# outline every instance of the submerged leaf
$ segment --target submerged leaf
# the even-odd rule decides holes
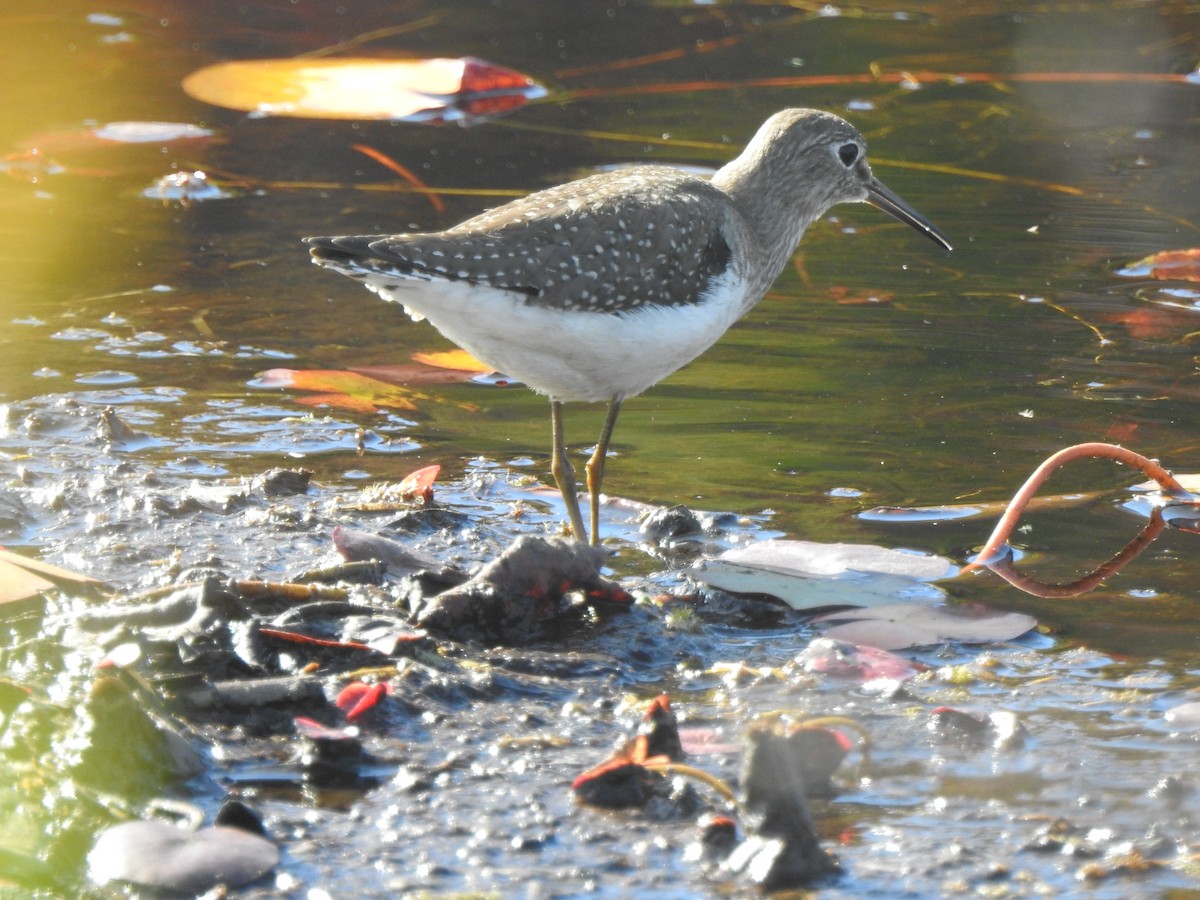
[[[460,371],[487,373],[494,371],[490,366],[478,360],[465,350],[459,349],[436,352],[419,352],[412,354],[412,360],[432,367]]]
[[[1106,316],[1104,320],[1118,323],[1124,327],[1131,338],[1143,341],[1177,341],[1196,329],[1197,321],[1195,312],[1190,310],[1163,306],[1151,306],[1125,310]]]
[[[197,70],[183,80],[183,89],[194,98],[215,105],[257,114],[307,118],[403,120],[431,122],[467,121],[508,111],[547,93],[526,75],[472,58],[394,60],[370,58],[301,58],[229,61]]]
[[[404,389],[354,372],[335,370],[297,370],[278,368],[263,372],[253,382],[254,386],[268,388],[289,388],[317,392],[314,396],[297,398],[297,402],[307,405],[324,405],[364,412],[374,412],[380,407],[409,410],[417,410],[417,405],[410,399],[413,395]]]
[[[858,644],[826,637],[814,638],[795,659],[806,671],[866,681],[881,679],[905,680],[918,674],[922,669],[912,662],[875,646]]]
[[[846,610],[817,617],[814,622],[828,626],[824,631],[828,637],[887,650],[897,650],[949,642],[972,643],[989,643],[1013,640],[1037,626],[1036,619],[1027,615],[1009,612],[998,612],[976,604],[926,606],[922,604],[904,603],[865,609]]]
[[[1134,262],[1119,270],[1117,274],[1132,277],[1148,277],[1160,280],[1183,280],[1200,282],[1200,248],[1189,248],[1179,250],[1161,251]]]
[[[351,367],[349,371],[356,372],[385,382],[399,384],[452,384],[475,380],[477,377],[475,373],[462,370],[433,368],[420,364],[407,364]]]

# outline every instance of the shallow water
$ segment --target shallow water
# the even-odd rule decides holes
[[[1196,350],[1198,284],[1118,274],[1129,263],[1156,251],[1198,246],[1200,84],[1194,78],[1200,19],[1190,3],[996,4],[797,8],[558,3],[305,6],[296,4],[132,2],[106,7],[9,3],[0,14],[0,130],[8,155],[0,167],[0,400],[10,405],[2,450],[9,487],[32,511],[3,534],[3,542],[125,585],[158,583],[174,535],[152,537],[131,519],[132,546],[87,517],[89,481],[153,472],[167,490],[299,462],[315,471],[325,498],[436,461],[464,504],[483,464],[547,478],[546,401],[524,390],[471,384],[421,385],[416,410],[369,414],[300,405],[301,392],[255,387],[260,371],[394,365],[446,342],[351,283],[310,266],[300,236],[442,228],[507,197],[614,164],[657,161],[714,168],[732,155],[770,112],[803,104],[843,113],[866,133],[876,173],[951,236],[950,255],[866,206],[842,207],[813,228],[770,296],[703,358],[624,406],[605,485],[616,496],[754,515],[771,534],[922,548],[961,561],[988,535],[993,519],[883,524],[856,517],[865,508],[1005,500],[1040,459],[1070,442],[1112,439],[1185,472],[1198,468]],[[1012,709],[1025,717],[1038,747],[1016,757],[940,757],[902,703],[878,703],[826,684],[802,706],[856,707],[883,746],[870,775],[823,811],[830,829],[850,818],[840,852],[848,873],[829,895],[884,897],[951,889],[953,877],[913,864],[912,885],[895,890],[896,869],[948,845],[947,827],[976,849],[1001,833],[993,851],[1017,876],[1001,882],[1011,897],[1076,890],[1071,863],[1019,854],[1029,816],[1071,814],[1133,838],[1169,820],[1181,856],[1194,846],[1195,739],[1170,734],[1161,712],[1197,686],[1194,536],[1170,532],[1109,585],[1078,601],[1037,601],[984,574],[950,587],[954,596],[1035,614],[1053,636],[993,652],[1011,680],[994,692],[936,682],[921,688],[918,704]],[[251,118],[189,100],[179,83],[190,71],[222,59],[296,55],[430,15],[428,24],[365,44],[370,53],[481,57],[526,72],[551,90],[548,99],[475,128]],[[653,830],[614,816],[604,851],[562,838],[517,861],[496,855],[479,874],[427,879],[429,889],[509,889],[529,873],[577,867],[562,892],[652,890],[669,897],[678,855],[654,844]],[[1142,523],[1123,509],[1129,473],[1100,462],[1060,472],[1048,491],[1099,492],[1087,501],[1027,517],[1029,563],[1050,580],[1068,581],[1122,546]],[[668,689],[735,733],[755,712],[796,702],[787,684],[713,698],[710,685],[654,664],[596,692]],[[326,532],[273,540],[271,549],[224,545],[220,518],[179,532],[180,567],[216,557],[275,576],[328,549]],[[542,796],[555,832],[588,813],[571,809],[564,782],[614,736],[570,730],[578,750],[528,767],[519,785]],[[371,794],[349,822],[326,810],[296,877],[339,893],[350,825],[397,798]],[[210,142],[98,147],[86,134],[104,122],[181,122],[213,130]],[[707,662],[745,657],[776,665],[805,640],[732,628],[708,632]],[[182,204],[144,196],[161,176],[202,169],[231,196]],[[663,567],[614,524],[612,570],[635,584]],[[443,214],[352,145],[376,148],[445,192]],[[106,405],[150,438],[116,453],[89,437]],[[1178,863],[1152,874],[1079,889],[1091,897],[1187,885]],[[570,408],[566,434],[581,455],[596,438],[601,408]],[[1165,775],[1180,774],[1194,791],[1171,810],[1146,792]],[[917,80],[810,84],[786,79],[869,72],[871,66]],[[920,653],[974,665],[992,650]],[[303,805],[268,808],[279,824],[303,819]],[[373,887],[382,893],[403,863],[391,859]],[[554,692],[537,711],[551,718],[564,699]],[[359,426],[372,430],[365,456],[355,454]],[[1056,759],[1065,745],[1080,754],[1071,768]],[[469,820],[480,808],[466,803],[450,816]],[[1070,83],[1045,73],[1092,73]]]

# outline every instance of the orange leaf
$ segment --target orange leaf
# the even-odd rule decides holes
[[[475,59],[434,59],[392,60],[369,58],[294,58],[230,61],[200,69],[184,78],[183,89],[194,98],[219,106],[266,115],[329,119],[401,119],[438,122],[469,119],[503,111],[544,95],[547,91],[522,74]]]
[[[460,371],[487,373],[494,371],[491,367],[478,360],[462,348],[448,351],[436,352],[419,352],[412,354],[412,359],[426,365],[438,368]]]

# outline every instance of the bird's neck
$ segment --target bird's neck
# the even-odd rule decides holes
[[[778,179],[771,177],[759,156],[744,153],[716,172],[711,182],[728,196],[753,231],[755,242],[766,263],[759,271],[767,283],[764,290],[772,284],[793,254],[806,228],[826,211],[782,189]]]

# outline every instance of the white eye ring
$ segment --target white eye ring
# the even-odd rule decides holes
[[[861,147],[856,143],[852,142],[848,142],[836,147],[835,152],[838,158],[847,169],[851,168],[858,160],[861,154]]]

